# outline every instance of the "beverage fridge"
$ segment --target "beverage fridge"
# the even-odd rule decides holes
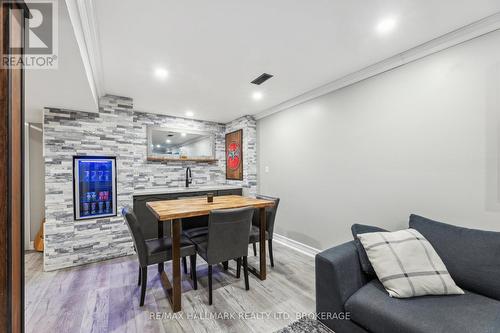
[[[87,219],[100,217],[113,216],[117,216],[116,189],[116,157],[79,156],[74,156],[73,161],[74,206],[74,214],[75,220]]]

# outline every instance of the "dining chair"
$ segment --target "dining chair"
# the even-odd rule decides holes
[[[182,231],[183,235],[189,239],[208,234],[208,215],[203,215],[205,216],[200,216],[185,218],[182,219]],[[184,273],[187,274],[187,262],[186,257],[183,257],[182,260],[183,265]]]
[[[208,215],[204,216],[197,217],[198,219],[189,218],[187,219],[182,219],[182,229],[183,235],[190,239],[191,239],[206,235],[208,234]],[[184,271],[187,275],[187,265],[186,258],[183,258],[183,263]],[[228,261],[224,261],[223,264],[224,269],[227,270],[228,268]]]
[[[273,197],[262,195],[257,195],[256,198],[259,199],[274,201],[274,206],[266,208],[266,239],[268,242],[269,255],[271,267],[274,267],[273,250],[272,244],[273,238],[275,219],[277,210],[280,200],[281,199]],[[257,254],[256,243],[260,241],[260,218],[259,209],[255,209],[253,216],[252,225],[250,232],[249,242],[253,245],[254,256],[258,255]]]
[[[253,213],[253,207],[218,210],[214,210],[209,214],[208,233],[191,239],[196,246],[197,253],[208,263],[209,305],[212,305],[212,265],[227,262],[234,259],[241,265],[241,261],[243,261],[245,284],[245,289],[249,290],[248,266],[247,262],[248,250],[248,242]]]
[[[138,285],[141,286],[140,306],[144,305],[147,282],[147,270],[148,266],[172,260],[172,244],[170,236],[159,239],[155,239],[145,240],[144,236],[136,216],[132,210],[127,208],[123,208],[122,214],[125,218],[128,227],[131,234],[139,262],[139,272]],[[181,235],[180,254],[182,258],[190,256],[191,272],[191,278],[193,282],[193,289],[197,290],[196,267],[196,247],[190,240]]]

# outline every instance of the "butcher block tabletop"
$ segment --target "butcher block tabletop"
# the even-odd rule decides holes
[[[159,221],[165,221],[190,217],[208,215],[212,210],[248,207],[260,208],[271,207],[275,204],[273,201],[235,195],[229,195],[225,196],[213,196],[213,203],[208,203],[206,197],[187,198],[183,199],[146,202],[146,206],[150,209],[157,219]]]

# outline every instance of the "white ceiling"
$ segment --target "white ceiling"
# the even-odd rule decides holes
[[[98,108],[87,79],[77,43],[75,39],[71,22],[64,1],[58,1],[59,5],[58,9],[59,25],[59,61],[57,70],[33,69],[29,69],[25,70],[25,112],[27,122],[43,122],[43,107],[53,107],[64,108],[83,111],[96,112]]]
[[[254,0],[250,1],[216,0],[211,1],[201,0],[99,0],[93,2],[97,21],[97,44],[100,48],[104,92],[133,98],[136,110],[182,116],[189,109],[193,111],[195,118],[223,122],[228,122],[242,115],[259,113],[299,95],[492,14],[500,11],[500,0],[313,0]],[[50,90],[63,90],[64,94],[48,96],[44,101],[45,105],[63,105],[68,98],[76,102],[83,97],[91,101],[91,91],[80,88],[81,95],[73,97],[70,87],[75,80],[86,80],[83,65],[77,64],[81,72],[76,78],[74,62],[82,62],[72,53],[62,54],[66,41],[74,51],[77,42],[61,39],[61,65],[63,56],[71,57],[72,66],[60,66],[60,73],[45,84],[49,83]],[[379,21],[387,17],[395,17],[398,23],[395,30],[388,35],[380,36],[375,28]],[[259,87],[249,83],[264,71],[276,76]],[[162,66],[169,71],[169,78],[162,82],[153,76],[155,66]],[[263,91],[264,98],[256,102],[250,97],[255,90]]]

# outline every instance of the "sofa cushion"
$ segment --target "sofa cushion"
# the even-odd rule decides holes
[[[358,237],[356,236],[359,234],[375,232],[387,231],[387,230],[374,226],[359,224],[353,224],[351,227],[351,231],[353,236],[355,245],[358,253],[361,266],[363,272],[371,276],[375,276],[376,274],[369,260],[365,250]]]
[[[419,231],[432,245],[443,261],[451,275],[457,284],[465,289],[482,294],[500,301],[500,232],[496,232],[477,230],[460,227],[438,222],[416,215],[411,215],[409,223],[410,227]]]
[[[379,280],[373,280],[356,292],[346,301],[345,308],[350,314],[351,320],[373,333],[384,333],[389,332],[393,333],[404,332],[426,333],[430,332],[441,333],[453,332],[476,333],[491,333],[498,332],[500,327],[500,302],[484,296],[467,291],[464,295],[434,296],[425,296],[406,299],[390,298]]]
[[[393,232],[380,232],[360,234],[358,236],[364,247],[378,278],[392,297],[405,298],[427,295],[438,295],[463,294],[462,290],[457,286],[448,272],[444,264],[429,242],[415,229],[407,229]]]

